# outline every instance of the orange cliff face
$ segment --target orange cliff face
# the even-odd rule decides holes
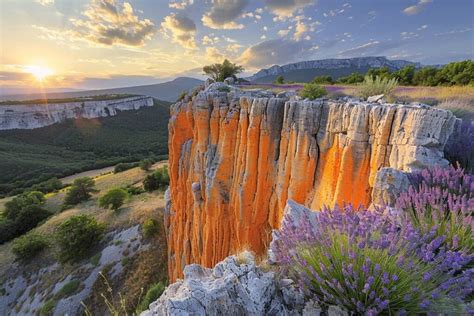
[[[446,163],[442,156],[442,150],[456,120],[451,113],[443,110],[416,106],[399,106],[337,101],[289,101],[283,98],[258,98],[238,90],[228,93],[209,89],[201,92],[191,100],[187,99],[172,106],[169,127],[169,140],[170,202],[167,220],[170,282],[181,276],[185,264],[197,263],[210,267],[233,252],[246,248],[262,254],[268,244],[272,228],[278,228],[287,200],[291,199],[314,209],[346,202],[369,205],[376,174],[381,167],[388,167],[408,171],[428,165]]]

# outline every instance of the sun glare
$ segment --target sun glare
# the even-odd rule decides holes
[[[53,71],[50,69],[46,67],[34,65],[30,65],[30,66],[25,67],[25,71],[28,73],[32,74],[36,79],[37,80],[41,82],[42,81],[47,77],[53,74]]]

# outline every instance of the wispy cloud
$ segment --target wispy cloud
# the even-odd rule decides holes
[[[35,0],[35,2],[40,4],[44,6],[50,5],[54,4],[54,0]]]
[[[294,13],[294,12],[307,6],[317,2],[314,0],[264,0],[266,7],[273,13],[278,16],[283,17],[291,17]]]
[[[410,6],[404,9],[403,12],[407,15],[414,15],[419,13],[423,10],[424,10],[426,6],[432,2],[434,1],[432,0],[419,0],[419,2],[415,5]]]
[[[168,6],[170,7],[170,8],[182,10],[186,8],[188,6],[193,4],[194,2],[194,0],[176,0],[169,2]]]

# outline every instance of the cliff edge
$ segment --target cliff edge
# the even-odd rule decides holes
[[[291,199],[315,210],[338,203],[369,204],[377,173],[383,166],[402,171],[411,171],[435,164],[448,164],[443,157],[443,148],[454,126],[455,118],[451,112],[422,105],[405,105],[370,103],[353,100],[301,100],[281,94],[277,97],[269,91],[243,91],[231,86],[215,83],[195,95],[192,99],[188,97],[172,106],[169,127],[169,168],[171,180],[167,220],[169,273],[170,282],[181,276],[185,265],[193,262],[210,267],[229,255],[243,249],[248,249],[262,254],[271,239],[271,230],[279,226],[287,200]]]

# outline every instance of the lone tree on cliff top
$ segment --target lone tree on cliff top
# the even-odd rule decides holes
[[[225,59],[222,64],[217,63],[203,67],[203,70],[206,75],[208,75],[217,82],[221,82],[225,79],[229,77],[236,78],[236,75],[244,70],[242,66],[232,63],[229,60]]]

